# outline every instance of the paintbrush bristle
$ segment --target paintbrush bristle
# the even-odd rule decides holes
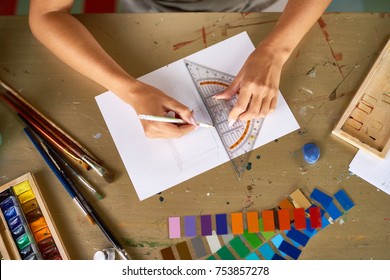
[[[81,158],[84,162],[85,162],[102,177],[106,182],[110,183],[112,182],[114,177],[112,173],[102,166],[89,157],[85,155]]]
[[[112,173],[107,170],[105,170],[105,171],[102,177],[103,177],[104,180],[109,183],[113,182],[114,177],[113,173]]]

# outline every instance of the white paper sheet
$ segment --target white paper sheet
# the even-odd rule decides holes
[[[215,129],[200,128],[193,132],[179,139],[166,140],[162,139],[149,139],[145,137],[142,127],[134,110],[111,92],[106,92],[96,97],[96,100],[134,187],[141,201],[228,161],[229,159]],[[182,59],[138,78],[142,81],[160,89],[195,111],[196,121],[206,121],[210,119],[204,105],[200,100],[190,75]],[[231,74],[236,75],[247,58],[255,48],[245,32],[184,58],[217,70]],[[265,119],[259,136],[255,144],[256,148],[300,128],[297,122],[281,94],[279,93],[276,111]]]
[[[382,160],[377,158],[362,150],[359,150],[350,164],[349,171],[352,172],[361,178],[385,192],[385,193],[390,194],[390,153],[387,154],[386,158]]]

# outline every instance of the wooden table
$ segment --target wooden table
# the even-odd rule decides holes
[[[0,78],[16,89],[36,107],[91,151],[116,173],[115,181],[109,185],[91,171],[83,174],[106,196],[101,202],[90,197],[93,204],[125,246],[132,259],[161,259],[160,250],[179,241],[168,239],[167,218],[173,216],[211,214],[272,208],[299,187],[309,193],[315,186],[331,195],[343,187],[357,205],[342,218],[344,223],[337,221],[312,238],[301,254],[300,259],[390,259],[390,196],[379,190],[348,171],[348,167],[357,149],[333,136],[331,132],[387,40],[390,32],[390,14],[353,14],[335,13],[325,15],[313,27],[294,52],[284,68],[280,88],[301,127],[299,131],[287,135],[254,151],[251,158],[252,166],[241,181],[237,181],[229,163],[216,168],[141,202],[138,199],[94,98],[105,89],[75,72],[56,58],[31,35],[26,17],[0,17]],[[271,31],[279,17],[279,13],[223,14],[196,13],[192,14],[133,14],[81,15],[77,16],[91,31],[106,49],[128,72],[137,77],[246,30],[255,45]],[[3,143],[0,147],[0,185],[30,171],[35,174],[72,259],[91,259],[96,251],[111,246],[97,226],[91,226],[74,206],[62,187],[23,132],[23,126],[17,117],[4,103],[0,103],[0,130],[3,136]],[[311,166],[302,159],[301,148],[307,142],[316,142],[321,149],[321,159]]]

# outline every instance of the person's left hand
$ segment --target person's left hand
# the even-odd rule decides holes
[[[257,48],[248,58],[236,77],[226,90],[214,96],[215,99],[229,99],[235,94],[239,94],[236,105],[233,108],[229,115],[229,125],[233,125],[237,119],[246,121],[256,118],[263,118],[268,114],[275,110],[282,67],[285,61],[282,56],[275,52],[270,47],[260,45]]]

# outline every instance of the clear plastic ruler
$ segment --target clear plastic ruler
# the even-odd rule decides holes
[[[232,163],[236,174],[240,181],[246,169],[250,155],[263,123],[263,119],[255,119],[248,121],[243,121],[239,120],[230,128],[228,124],[228,117],[231,110],[237,101],[237,94],[231,100],[218,100],[211,98],[216,94],[221,92],[229,86],[234,79],[232,75],[215,70],[188,60],[184,60],[187,68],[194,82],[200,96],[207,109],[219,136]]]

